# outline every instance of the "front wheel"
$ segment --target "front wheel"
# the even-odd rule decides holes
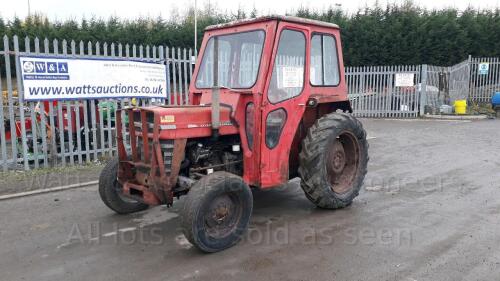
[[[321,118],[310,128],[307,136],[303,141],[300,156],[300,165],[299,172],[301,176],[301,186],[307,198],[319,207],[333,209],[345,207],[351,204],[354,198],[358,195],[367,171],[368,153],[368,144],[366,138],[366,133],[359,121],[350,115],[342,113],[332,113]]]
[[[248,226],[252,211],[253,205],[253,199],[251,191],[248,185],[238,176],[225,172],[215,172],[202,178],[191,187],[186,197],[186,200],[181,215],[181,226],[184,234],[188,241],[204,252],[215,252],[223,250],[236,244],[245,232]]]
[[[144,210],[148,208],[148,205],[126,197],[123,194],[122,188],[121,184],[117,180],[117,176],[119,163],[119,159],[116,157],[111,159],[101,172],[99,179],[99,193],[101,198],[105,205],[114,211],[119,214],[127,214]]]

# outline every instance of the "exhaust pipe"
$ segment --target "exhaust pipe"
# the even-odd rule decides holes
[[[214,40],[214,46],[213,51],[214,49],[213,60],[213,83],[211,101],[211,106],[212,128],[212,136],[215,140],[219,137],[220,119],[220,92],[218,72],[218,38],[216,35],[213,40]]]

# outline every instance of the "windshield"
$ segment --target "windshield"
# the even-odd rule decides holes
[[[239,89],[247,89],[252,87],[256,81],[263,45],[265,34],[263,30],[254,31],[239,33],[217,36],[218,46],[218,86]],[[196,80],[196,88],[210,88],[215,86],[213,74],[214,70],[214,37],[211,37],[207,44]]]

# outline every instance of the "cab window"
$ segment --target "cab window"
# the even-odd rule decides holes
[[[277,53],[275,59],[270,85],[269,84],[268,97],[269,101],[274,104],[297,96],[302,92],[305,62],[305,54],[306,40],[304,35],[302,32],[286,29],[281,32]]]
[[[218,43],[218,61],[218,78],[219,86],[223,86],[231,88],[251,88],[255,84],[259,67],[265,37],[265,33],[261,30],[253,31],[216,36]],[[198,72],[195,84],[197,88],[210,88],[215,86],[213,74],[214,66],[214,37],[210,37],[204,52],[199,72]]]
[[[314,34],[311,41],[310,64],[310,83],[314,86],[335,86],[339,84],[340,80],[338,59],[336,41],[333,36],[324,34]]]

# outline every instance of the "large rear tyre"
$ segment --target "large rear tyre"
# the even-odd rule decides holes
[[[358,195],[367,171],[368,153],[368,144],[366,138],[366,133],[359,121],[350,115],[342,113],[331,113],[320,118],[310,129],[302,144],[302,149],[299,156],[300,160],[299,172],[301,176],[301,186],[309,200],[321,208],[335,209],[345,207],[351,204],[354,198]]]
[[[99,193],[101,198],[105,205],[114,211],[119,214],[127,214],[136,212],[144,210],[148,208],[148,205],[129,198],[125,197],[122,192],[122,187],[120,183],[118,183],[117,178],[119,159],[116,157],[109,161],[101,172],[99,179]]]
[[[220,251],[228,248],[239,242],[247,229],[251,215],[253,206],[253,199],[251,191],[248,185],[238,176],[225,172],[215,172],[212,174],[205,176],[193,185],[186,197],[186,200],[181,215],[181,226],[184,234],[189,242],[190,242],[202,251],[210,253]]]

